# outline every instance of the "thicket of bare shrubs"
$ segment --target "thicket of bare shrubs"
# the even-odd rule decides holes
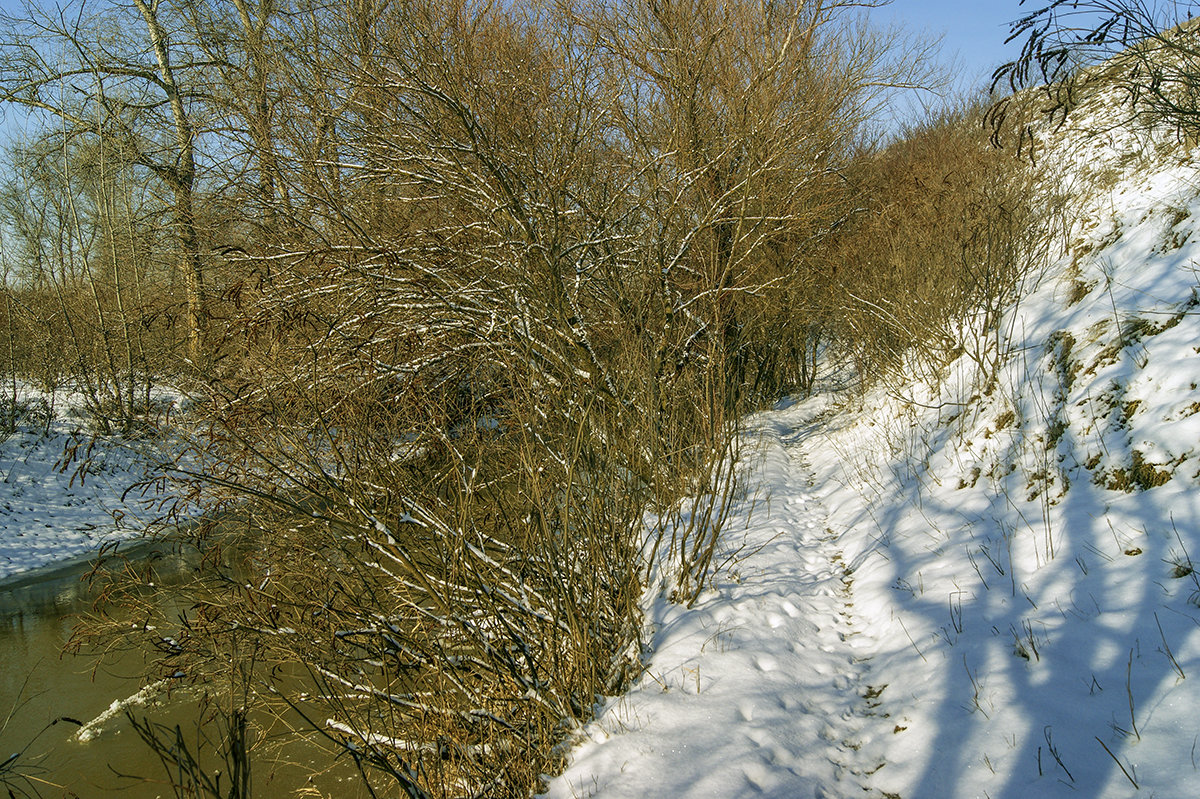
[[[109,35],[127,19],[127,42],[51,17],[38,28],[82,66],[57,72],[9,39],[5,98],[59,114],[45,138],[70,158],[30,171],[43,193],[14,189],[6,213],[22,242],[6,294],[11,369],[50,385],[69,376],[131,421],[154,381],[169,378],[193,398],[193,412],[170,429],[178,454],[145,486],[169,522],[202,511],[172,534],[203,556],[186,614],[164,618],[129,579],[105,586],[118,621],[93,633],[152,647],[151,671],[211,697],[215,756],[238,776],[233,795],[249,795],[250,766],[268,739],[254,730],[273,712],[326,737],[330,753],[361,770],[363,789],[417,796],[528,796],[597,699],[636,675],[640,654],[639,600],[659,562],[678,601],[693,602],[709,580],[723,517],[736,492],[739,419],[787,391],[810,390],[823,359],[850,352],[865,377],[881,372],[914,346],[941,354],[993,321],[1037,230],[1011,163],[989,149],[970,107],[924,125],[884,151],[863,151],[865,127],[887,90],[921,80],[921,54],[859,23],[855,3],[541,3],[522,8],[441,0],[311,7],[303,3],[134,2],[94,18]],[[196,772],[179,793],[205,795],[199,756],[141,723],[142,736],[180,773]],[[107,144],[112,162],[88,173],[82,148]]]
[[[1019,293],[1022,277],[1043,258],[1050,244],[1050,215],[1034,169],[989,144],[989,135],[982,124],[987,105],[982,100],[962,102],[910,128],[892,145],[856,160],[850,172],[866,205],[838,239],[833,261],[841,266],[834,294],[839,304],[831,314],[838,339],[846,344],[860,374],[880,376],[897,365],[937,372],[942,365],[964,353],[974,360],[985,387],[1001,359],[1000,314]]]

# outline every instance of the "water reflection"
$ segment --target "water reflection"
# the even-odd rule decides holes
[[[130,651],[103,660],[66,651],[78,621],[94,606],[92,583],[86,579],[91,564],[79,562],[0,582],[0,764],[14,752],[19,757],[0,770],[0,796],[13,786],[31,795],[91,797],[113,795],[137,799],[175,795],[162,764],[125,718],[122,706],[146,687],[142,679],[146,656]],[[355,796],[353,775],[345,768],[316,777],[310,776],[328,766],[328,757],[316,739],[309,741],[263,718],[255,720],[259,728],[276,729],[283,744],[256,753],[252,782],[255,796],[291,795],[302,788],[319,790],[318,795]],[[185,607],[177,587],[190,562],[164,545],[147,542],[127,547],[131,562],[144,570],[144,583],[165,616]],[[145,703],[129,705],[138,716],[194,733],[201,708],[192,689],[163,685],[144,693]],[[95,736],[84,743],[77,734],[83,722]],[[108,713],[102,724],[92,721]]]

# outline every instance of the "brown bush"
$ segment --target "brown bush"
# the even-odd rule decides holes
[[[736,495],[737,433],[744,413],[788,388],[811,386],[823,341],[839,334],[829,244],[854,217],[856,189],[891,190],[886,179],[846,183],[869,109],[886,83],[911,76],[911,63],[897,68],[891,41],[861,32],[851,18],[855,4],[663,3],[548,4],[523,11],[502,5],[426,0],[376,7],[368,2],[292,15],[286,24],[305,56],[277,65],[282,122],[271,242],[226,249],[229,289],[197,398],[198,415],[177,431],[189,445],[165,470],[178,516],[198,505],[211,521],[184,526],[182,542],[207,554],[185,617],[129,630],[124,637],[174,640],[152,668],[229,691],[226,730],[252,705],[303,715],[376,788],[420,796],[526,796],[556,764],[564,734],[588,717],[597,695],[615,693],[639,667],[639,598],[660,555],[678,601],[693,602],[710,579],[721,527]],[[137,602],[127,583],[111,588],[112,600]],[[881,212],[879,230],[899,225]]]
[[[879,376],[908,357],[910,365],[934,371],[964,351],[977,365],[984,385],[989,383],[1000,361],[1002,342],[998,326],[1003,309],[1018,295],[1021,278],[1045,251],[1049,241],[1046,214],[1041,213],[1031,170],[1010,153],[992,148],[982,124],[984,104],[967,102],[907,131],[890,147],[857,158],[852,175],[865,206],[843,230],[834,253],[830,316],[865,377]]]

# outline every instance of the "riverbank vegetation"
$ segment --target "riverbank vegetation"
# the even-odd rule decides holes
[[[276,741],[248,720],[267,710],[325,739],[330,760],[355,764],[363,791],[414,796],[526,796],[560,765],[564,736],[639,670],[642,592],[661,578],[678,602],[691,604],[704,589],[736,479],[740,419],[789,392],[810,392],[821,368],[841,362],[869,380],[917,352],[919,368],[934,370],[967,348],[987,367],[996,315],[1048,233],[1024,164],[989,147],[979,106],[968,102],[881,145],[877,114],[890,93],[932,84],[928,50],[863,22],[856,3],[534,3],[522,7],[446,0],[336,4],[234,0],[129,0],[7,17],[0,46],[0,98],[29,110],[27,133],[6,150],[1,367],[11,379],[83,392],[97,436],[169,436],[172,455],[136,489],[161,519],[155,530],[205,554],[185,614],[157,619],[133,581],[114,580],[103,588],[121,623],[91,622],[92,641],[150,647],[147,676],[208,697],[204,748],[142,720],[138,732],[173,767],[180,795],[249,795],[256,751]],[[165,382],[185,393],[187,407],[169,418],[157,410],[150,390]],[[226,783],[207,782],[208,756],[225,765]]]

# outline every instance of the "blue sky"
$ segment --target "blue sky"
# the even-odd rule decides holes
[[[956,59],[960,77],[970,85],[978,85],[988,80],[993,69],[1001,63],[1013,59],[1019,52],[1019,44],[1015,42],[1007,46],[1003,44],[1008,35],[1008,23],[1044,3],[1027,1],[1023,7],[1016,0],[895,0],[890,4],[871,13],[882,24],[893,21],[901,23],[914,32],[943,36],[943,57]]]

